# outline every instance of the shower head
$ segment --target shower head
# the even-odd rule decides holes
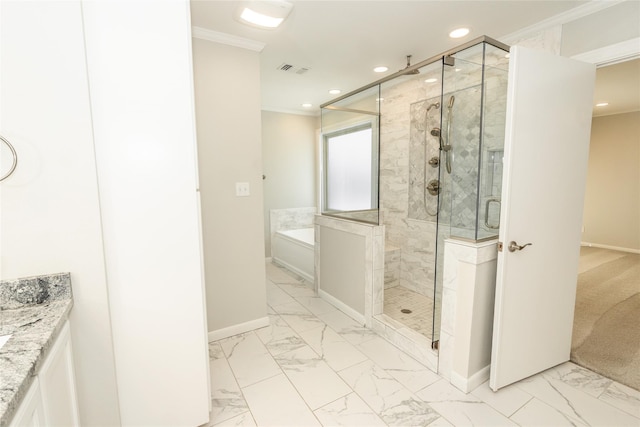
[[[421,72],[417,69],[413,69],[415,70],[408,71],[404,74],[409,75],[415,75],[420,73]],[[410,67],[410,58],[413,56],[411,55],[407,55],[407,62],[406,66],[403,70],[399,70],[401,71],[405,70]]]

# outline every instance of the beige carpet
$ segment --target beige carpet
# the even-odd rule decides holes
[[[584,248],[581,252],[581,263],[584,257],[590,260],[588,268],[582,268],[578,278],[578,284],[571,354],[571,360],[575,363],[640,391],[640,254],[628,254],[592,248]],[[591,262],[599,258],[602,262]]]

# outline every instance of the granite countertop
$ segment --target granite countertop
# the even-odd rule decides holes
[[[0,281],[0,336],[11,334],[10,338],[0,350],[0,427],[4,427],[8,425],[29,388],[55,340],[63,327],[73,304],[70,276],[67,272],[58,274],[5,281]]]

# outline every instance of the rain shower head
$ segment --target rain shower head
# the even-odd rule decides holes
[[[417,69],[412,70],[408,71],[404,74],[409,75],[415,75],[420,73],[421,72]],[[407,63],[405,68],[399,71],[407,70],[406,69],[410,67],[410,58],[413,56],[411,55],[407,55]]]

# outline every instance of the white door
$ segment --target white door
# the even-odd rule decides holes
[[[569,360],[575,298],[584,193],[590,133],[595,66],[546,53],[514,46],[510,57],[503,187],[499,239],[503,246],[498,258],[490,385],[495,390]],[[513,240],[518,246],[531,245],[512,251],[507,249]]]

